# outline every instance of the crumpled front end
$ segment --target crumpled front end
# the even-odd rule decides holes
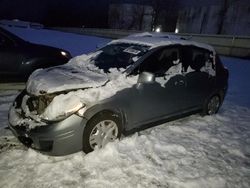
[[[82,150],[82,139],[83,129],[86,123],[85,119],[74,114],[71,115],[63,120],[55,122],[51,122],[42,120],[40,116],[45,109],[53,99],[53,95],[47,96],[40,96],[36,97],[28,95],[25,90],[19,94],[9,112],[9,126],[14,135],[25,145],[32,148],[51,155],[64,155],[76,152]]]
[[[47,125],[47,123],[42,121],[40,117],[40,115],[44,110],[48,104],[53,100],[52,96],[51,98],[47,97],[47,101],[44,96],[37,97],[31,96],[27,94],[26,90],[23,90],[18,96],[15,100],[15,101],[12,107],[10,108],[9,113],[9,121],[12,126],[24,126],[28,130],[32,129],[36,127],[43,126]]]

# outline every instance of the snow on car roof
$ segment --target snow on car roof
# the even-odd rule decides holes
[[[147,32],[145,33],[133,34],[121,39],[111,41],[110,43],[133,43],[149,46],[152,48],[159,47],[159,46],[176,45],[174,44],[183,45],[192,45],[197,47],[204,48],[213,52],[215,52],[214,48],[211,46],[207,44],[197,42],[189,40],[184,39],[184,38],[179,36],[166,34],[162,33],[153,33]]]

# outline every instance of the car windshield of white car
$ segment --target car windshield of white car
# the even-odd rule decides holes
[[[102,69],[106,72],[108,72],[110,68],[115,68],[119,69],[120,68],[124,68],[124,69],[131,65],[133,62],[132,58],[135,57],[140,57],[148,51],[149,47],[150,46],[145,46],[136,44],[122,43],[117,43],[115,44],[111,44],[106,46],[101,49],[100,48],[101,52],[95,59],[94,58],[95,64],[98,68]]]

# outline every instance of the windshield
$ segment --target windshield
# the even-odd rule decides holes
[[[119,69],[120,68],[124,68],[124,69],[131,65],[133,62],[132,58],[135,57],[140,57],[148,51],[149,47],[150,46],[145,46],[137,44],[121,43],[117,43],[115,44],[111,44],[106,46],[101,49],[100,50],[100,54],[97,55],[94,59],[94,63],[99,69],[103,69],[106,73],[111,68],[115,68]]]

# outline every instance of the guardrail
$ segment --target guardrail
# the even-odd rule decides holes
[[[0,93],[1,91],[2,90],[23,90],[25,87],[25,83],[0,83]]]
[[[215,35],[195,34],[191,34],[183,33],[179,34],[173,33],[165,33],[167,34],[176,35],[184,37],[191,38],[190,40],[194,40],[194,41],[206,43],[212,45],[216,50],[218,54],[222,55],[239,57],[244,58],[250,58],[250,37],[248,36],[242,36],[220,35]],[[124,37],[131,34],[140,32],[142,31],[132,30],[126,30],[108,29],[86,28],[61,28],[56,27],[58,28],[49,28],[52,29],[67,32],[79,34],[84,35],[89,35],[108,38],[114,39]]]

